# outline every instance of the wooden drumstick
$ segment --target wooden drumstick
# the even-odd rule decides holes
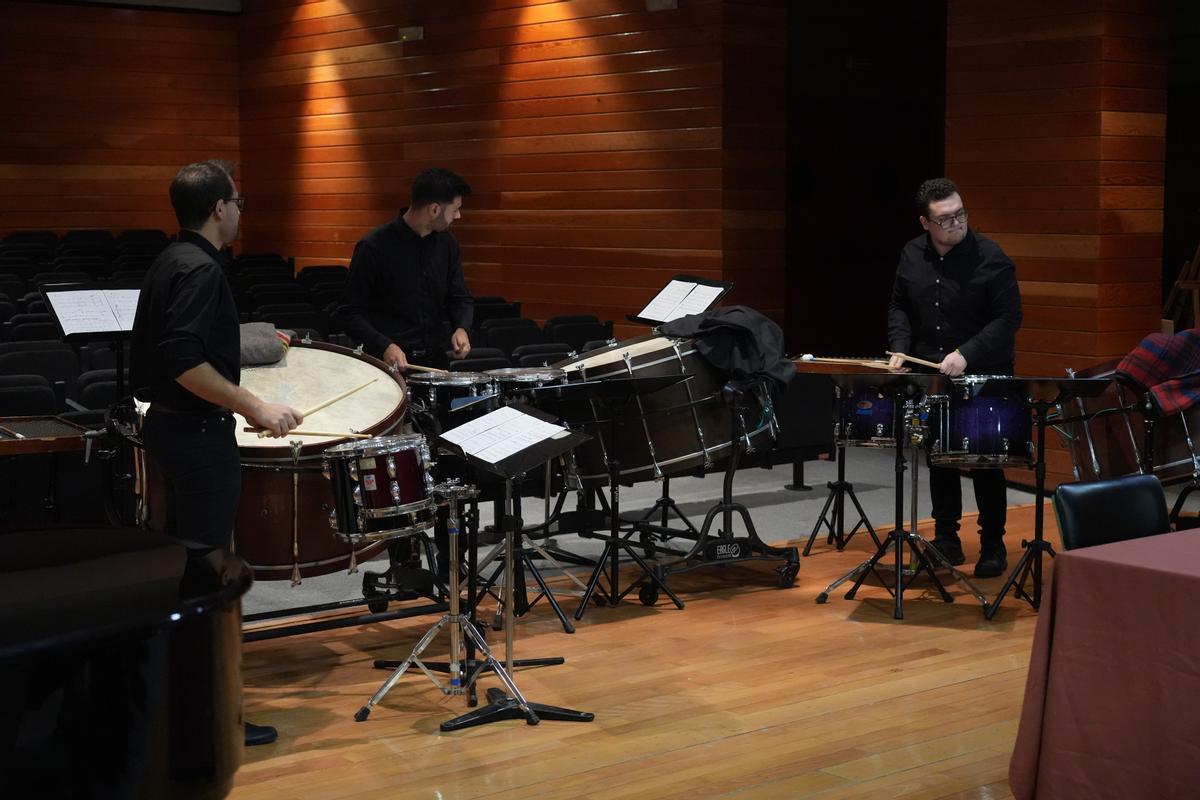
[[[898,356],[904,360],[936,369],[940,367],[939,363],[934,362],[914,357],[901,353],[889,351],[885,351],[888,356]]]
[[[375,378],[323,402],[307,410],[302,411],[302,416],[306,418],[311,415],[365,388],[379,379]],[[272,432],[265,430],[261,430],[257,433],[259,438],[266,438],[272,436]]]
[[[817,357],[810,354],[806,354],[793,360],[802,363],[818,363],[843,364],[873,368],[882,369],[888,369],[887,362],[880,360],[874,360],[830,357]]]
[[[372,438],[370,434],[347,432],[315,431],[295,429],[290,431],[287,435],[330,437],[360,439]],[[264,432],[257,428],[247,426],[242,429],[246,432],[256,432],[260,434]]]
[[[405,368],[407,370],[412,370],[422,372],[445,374],[449,374],[449,371],[445,369],[437,368],[409,363]]]

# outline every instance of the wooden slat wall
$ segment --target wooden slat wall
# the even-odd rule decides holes
[[[238,50],[235,18],[217,15],[0,1],[0,103],[4,120],[0,130],[0,236],[17,229],[107,228],[116,231],[132,228],[177,229],[167,196],[169,182],[182,164],[210,157],[238,160]]]
[[[722,225],[730,225],[723,182],[721,0],[692,0],[675,9],[647,12],[645,0],[578,0],[555,3],[515,0],[421,4],[373,0],[303,3],[291,0],[248,3],[242,22],[242,144],[246,193],[254,204],[244,217],[243,250],[279,250],[296,256],[298,265],[348,261],[355,241],[406,203],[410,179],[426,165],[443,165],[461,173],[475,188],[456,227],[472,292],[521,300],[526,316],[542,319],[557,313],[589,312],[621,321],[677,271],[719,278],[723,269]],[[397,42],[397,27],[423,26],[423,41]],[[762,200],[749,197],[738,207],[755,208]],[[621,336],[640,330],[618,325]]]
[[[1159,329],[1165,116],[1165,13],[1157,0],[1059,0],[1053,3],[1030,1],[950,0],[948,12],[946,173],[960,184],[972,225],[999,243],[1017,264],[1025,311],[1024,325],[1018,336],[1018,373],[1052,375],[1124,355],[1147,333]],[[1052,480],[1070,479],[1070,458],[1062,451],[1047,455]]]

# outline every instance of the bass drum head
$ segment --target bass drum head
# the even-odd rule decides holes
[[[305,418],[300,429],[326,432],[383,434],[391,431],[400,421],[406,406],[407,391],[404,381],[378,360],[335,345],[314,343],[291,345],[282,360],[274,364],[243,368],[240,384],[265,401],[286,404],[303,412],[359,386],[363,388]],[[299,442],[304,456],[317,456],[327,446],[342,439],[338,436],[288,436],[281,439],[258,437],[256,433],[242,430],[250,424],[240,415],[235,415],[239,448],[244,459],[292,460],[292,442]]]

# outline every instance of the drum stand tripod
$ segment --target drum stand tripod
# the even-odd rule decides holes
[[[918,448],[925,440],[917,402],[914,398],[916,384],[906,381],[892,386],[893,402],[893,430],[896,443],[895,474],[895,525],[870,558],[839,578],[818,595],[816,603],[823,604],[834,589],[851,578],[856,579],[844,598],[853,599],[868,573],[874,574],[894,598],[894,619],[904,619],[903,592],[922,572],[927,573],[943,601],[949,603],[954,600],[936,574],[934,560],[954,575],[986,609],[987,599],[967,577],[953,567],[937,548],[917,534]],[[904,530],[904,473],[907,465],[903,450],[906,441],[911,445],[913,462],[911,485],[910,530]],[[894,585],[889,588],[876,567],[890,547],[895,549]],[[907,548],[917,565],[912,569],[905,569],[904,554]],[[904,413],[899,412],[903,401]]]
[[[835,458],[837,462],[837,480],[827,484],[829,491],[826,501],[803,550],[802,555],[807,557],[822,527],[826,527],[828,532],[827,543],[836,545],[836,551],[842,551],[854,535],[864,526],[878,548],[882,544],[866,515],[854,491],[853,485],[845,480],[845,463],[847,444],[845,438],[839,438],[835,443]],[[849,533],[845,533],[845,500],[848,496],[858,513],[859,519]]]
[[[506,658],[503,664],[495,657],[468,615],[461,613],[458,561],[459,517],[458,504],[461,499],[473,497],[477,492],[474,487],[448,486],[442,490],[450,504],[448,535],[451,564],[455,566],[450,571],[450,610],[418,642],[408,657],[401,663],[355,716],[356,721],[366,721],[371,710],[399,680],[411,665],[416,664],[444,694],[457,696],[467,693],[485,667],[491,669],[500,679],[512,697],[496,687],[488,690],[489,705],[441,724],[440,730],[448,732],[504,719],[524,718],[529,725],[537,725],[541,719],[587,722],[594,718],[593,714],[528,702],[513,681],[512,572],[513,568],[512,527],[504,526],[510,547],[505,556],[506,582]],[[439,681],[431,666],[420,661],[420,655],[447,624],[451,625],[451,644],[448,686]],[[462,653],[464,636],[485,658],[464,676]],[[506,482],[506,500],[511,501],[512,491],[511,482]]]

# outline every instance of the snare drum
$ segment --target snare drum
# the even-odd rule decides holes
[[[995,397],[977,395],[984,383],[994,377],[1005,378],[1009,376],[969,375],[953,380],[949,395],[928,397],[931,444],[930,462],[934,465],[975,469],[994,467],[1032,467],[1034,460],[1031,416],[1024,397]]]
[[[838,420],[835,424],[835,438],[842,439],[846,445],[868,447],[891,447],[895,445],[894,430],[894,404],[891,398],[874,389],[867,388],[857,390],[840,398]]]
[[[385,544],[363,539],[350,543],[331,534],[329,519],[335,505],[322,471],[324,449],[342,440],[336,436],[293,436],[263,439],[242,430],[247,421],[237,416],[237,435],[242,466],[242,493],[235,525],[234,549],[252,565],[256,580],[294,580],[346,569],[383,551]],[[316,342],[293,344],[279,363],[241,369],[241,384],[266,401],[286,403],[303,411],[370,380],[370,385],[304,419],[302,429],[388,434],[400,424],[406,407],[405,381],[379,360],[336,345]]]
[[[420,433],[352,441],[330,447],[323,454],[323,473],[331,482],[335,507],[328,515],[329,525],[335,535],[354,545],[366,542],[375,542],[427,529],[433,525],[436,511],[432,492],[433,484],[430,472],[431,457],[425,438]]]
[[[748,450],[771,443],[776,431],[771,403],[756,394],[750,399],[751,407],[733,424],[730,408],[721,395],[726,378],[695,350],[693,341],[650,334],[603,347],[555,364],[571,380],[603,380],[607,378],[689,375],[694,377],[647,396],[636,395],[627,406],[620,430],[620,477],[630,482],[654,479],[711,465],[731,454],[735,439]],[[583,425],[595,438],[574,451],[581,480],[606,481],[610,431],[605,408],[599,403],[592,403],[592,420]]]

